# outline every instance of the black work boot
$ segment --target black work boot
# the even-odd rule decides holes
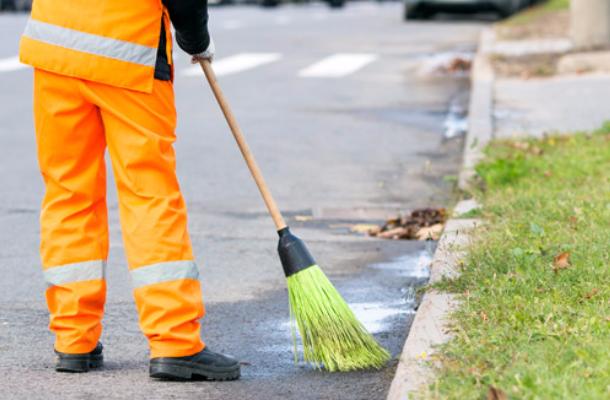
[[[238,361],[232,357],[211,351],[206,347],[202,351],[191,356],[181,357],[166,357],[154,358],[150,360],[150,377],[168,380],[184,380],[201,379],[217,381],[230,380],[237,380],[240,376],[240,365]]]
[[[69,372],[76,373],[87,372],[93,368],[98,368],[103,366],[103,353],[102,355],[103,348],[102,344],[98,342],[98,343],[94,350],[88,353],[80,354],[71,354],[55,351],[57,359],[55,370],[59,372]]]

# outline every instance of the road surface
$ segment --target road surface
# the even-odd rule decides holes
[[[218,50],[215,68],[274,193],[295,231],[307,242],[318,261],[366,325],[395,357],[399,354],[414,312],[413,285],[424,282],[432,244],[376,240],[350,232],[349,224],[374,221],[419,206],[449,204],[451,184],[445,177],[455,175],[460,161],[461,139],[444,140],[443,126],[450,104],[460,103],[468,86],[466,79],[425,73],[442,52],[472,52],[483,22],[449,20],[404,24],[399,3],[356,3],[336,12],[321,4],[292,5],[270,10],[242,6],[215,8],[211,10],[211,28]],[[207,311],[202,333],[210,348],[235,355],[244,362],[242,380],[230,383],[173,383],[152,381],[147,374],[147,344],[139,331],[120,239],[115,191],[110,191],[111,237],[108,284],[109,288],[103,337],[107,368],[84,375],[55,374],[52,336],[48,333],[43,281],[38,258],[38,213],[43,188],[37,169],[31,113],[31,70],[16,61],[18,38],[27,18],[23,15],[0,15],[0,177],[2,184],[0,203],[0,387],[3,398],[62,399],[108,398],[125,399],[381,399],[386,395],[396,363],[395,359],[383,371],[330,374],[313,370],[301,363],[293,364],[284,277],[275,251],[276,234],[202,75],[188,63],[188,57],[176,50],[176,92],[179,115],[177,151],[178,172],[190,212],[190,230],[201,270]]]

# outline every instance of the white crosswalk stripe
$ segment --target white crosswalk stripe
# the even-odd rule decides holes
[[[23,69],[28,68],[28,66],[19,62],[19,58],[20,57],[16,56],[15,57],[11,57],[2,59],[0,59],[0,72],[9,72]]]
[[[223,76],[233,74],[251,69],[280,60],[282,55],[278,53],[241,53],[214,61],[213,66],[215,72],[217,76]],[[200,65],[197,65],[186,69],[182,73],[183,76],[200,76],[202,73]]]
[[[322,60],[300,71],[298,76],[309,78],[340,78],[352,74],[378,58],[378,56],[374,54],[364,53],[338,53]]]
[[[299,71],[298,76],[304,78],[339,78],[347,76],[354,73],[378,59],[378,55],[367,53],[337,53],[321,60]],[[227,57],[216,60],[213,64],[214,70],[218,76],[224,76],[239,73],[281,60],[283,55],[279,53],[260,53],[248,52],[246,53],[240,53]],[[28,68],[28,66],[19,62],[19,56],[0,59],[0,73],[20,70]],[[200,76],[202,72],[199,65],[194,65],[181,70],[180,74],[184,76]]]

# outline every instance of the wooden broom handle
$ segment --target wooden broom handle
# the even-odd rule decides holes
[[[211,64],[208,60],[201,60],[200,64],[218,103],[224,115],[232,133],[261,194],[268,210],[273,220],[278,231],[287,227],[286,223],[265,181],[261,171],[248,145],[228,102],[219,85]]]

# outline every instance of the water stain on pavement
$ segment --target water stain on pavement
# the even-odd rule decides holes
[[[468,113],[469,91],[465,90],[459,92],[450,99],[447,115],[444,122],[444,139],[448,140],[457,137],[465,135],[468,129]]]

